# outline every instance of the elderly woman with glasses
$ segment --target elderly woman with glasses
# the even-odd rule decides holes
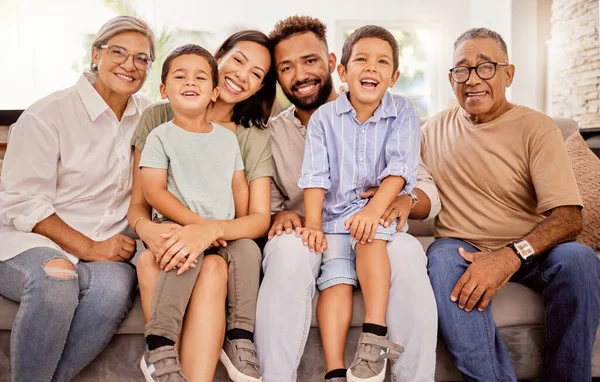
[[[92,42],[91,73],[84,73],[74,86],[54,93],[33,104],[18,120],[11,132],[0,185],[0,295],[21,303],[11,334],[11,364],[13,381],[69,381],[98,355],[111,338],[131,306],[136,286],[135,269],[128,261],[136,253],[135,240],[123,234],[128,226],[126,216],[131,194],[132,153],[130,141],[141,114],[150,101],[136,94],[143,85],[154,56],[154,35],[145,22],[131,17],[117,17],[104,24]]]

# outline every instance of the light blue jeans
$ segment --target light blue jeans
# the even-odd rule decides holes
[[[353,238],[351,238],[349,233],[326,233],[325,236],[327,240],[327,249],[322,255],[322,263],[320,271],[320,275],[317,280],[317,288],[321,291],[339,284],[346,284],[358,287],[358,280],[356,268],[356,253],[355,248],[357,241]],[[379,224],[377,232],[374,237],[375,240],[393,241],[396,235],[396,221],[386,228]]]
[[[284,234],[267,242],[264,251],[263,268],[265,275],[259,290],[255,328],[255,340],[264,382],[291,382],[297,380],[297,369],[303,354],[310,328],[312,315],[312,301],[316,291],[316,280],[319,274],[322,256],[310,252],[294,234]],[[389,339],[405,348],[400,358],[392,362],[391,372],[393,381],[409,381],[414,382],[433,381],[436,358],[437,324],[437,312],[433,293],[426,269],[427,260],[422,246],[417,239],[407,233],[399,232],[387,246],[391,269],[391,285],[386,319]]]
[[[96,357],[108,343],[132,305],[137,283],[134,267],[128,263],[110,262],[81,262],[77,264],[71,277],[59,278],[49,275],[43,266],[52,259],[68,259],[60,252],[52,248],[41,247],[28,250],[6,261],[0,261],[0,294],[7,298],[21,303],[11,333],[11,359],[12,381],[24,382],[69,381]]]

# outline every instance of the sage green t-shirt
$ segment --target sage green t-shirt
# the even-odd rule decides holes
[[[204,133],[196,133],[185,130],[170,121],[157,127],[149,134],[141,157],[140,168],[150,168],[167,170],[167,190],[172,194],[187,208],[206,219],[215,220],[227,220],[235,218],[235,210],[232,189],[232,181],[234,172],[244,168],[241,158],[239,146],[234,133],[222,126],[213,123],[211,132]],[[161,219],[161,213],[156,211],[155,215]]]
[[[270,133],[264,129],[260,129],[254,126],[247,128],[239,124],[236,133],[237,138],[240,148],[241,156],[244,163],[246,179],[248,183],[257,178],[273,176],[273,170]],[[174,116],[169,102],[161,101],[148,106],[143,112],[135,132],[131,141],[131,145],[142,152],[149,134],[153,129],[162,124],[172,120]]]

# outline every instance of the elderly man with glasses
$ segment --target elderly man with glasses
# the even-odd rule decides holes
[[[574,241],[582,229],[581,200],[560,131],[550,118],[531,109],[508,102],[505,93],[513,80],[515,68],[509,61],[505,42],[498,33],[483,28],[468,30],[458,38],[454,46],[453,67],[447,76],[460,106],[441,112],[426,123],[422,131],[422,157],[438,186],[443,207],[436,221],[436,240],[428,250],[428,271],[438,306],[440,331],[465,381],[517,381],[510,357],[492,317],[491,300],[495,293],[509,281],[518,282],[542,294],[546,308],[546,338],[542,381],[590,381],[592,352],[600,314],[600,262],[591,249]]]

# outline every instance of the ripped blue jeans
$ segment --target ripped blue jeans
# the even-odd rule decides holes
[[[0,261],[0,295],[21,303],[11,333],[11,359],[12,381],[69,381],[98,355],[111,339],[119,324],[131,308],[137,285],[135,270],[130,264],[115,262],[81,262],[72,267],[60,260],[63,267],[46,264],[53,259],[69,260],[60,252],[47,246],[28,250],[6,261]]]

